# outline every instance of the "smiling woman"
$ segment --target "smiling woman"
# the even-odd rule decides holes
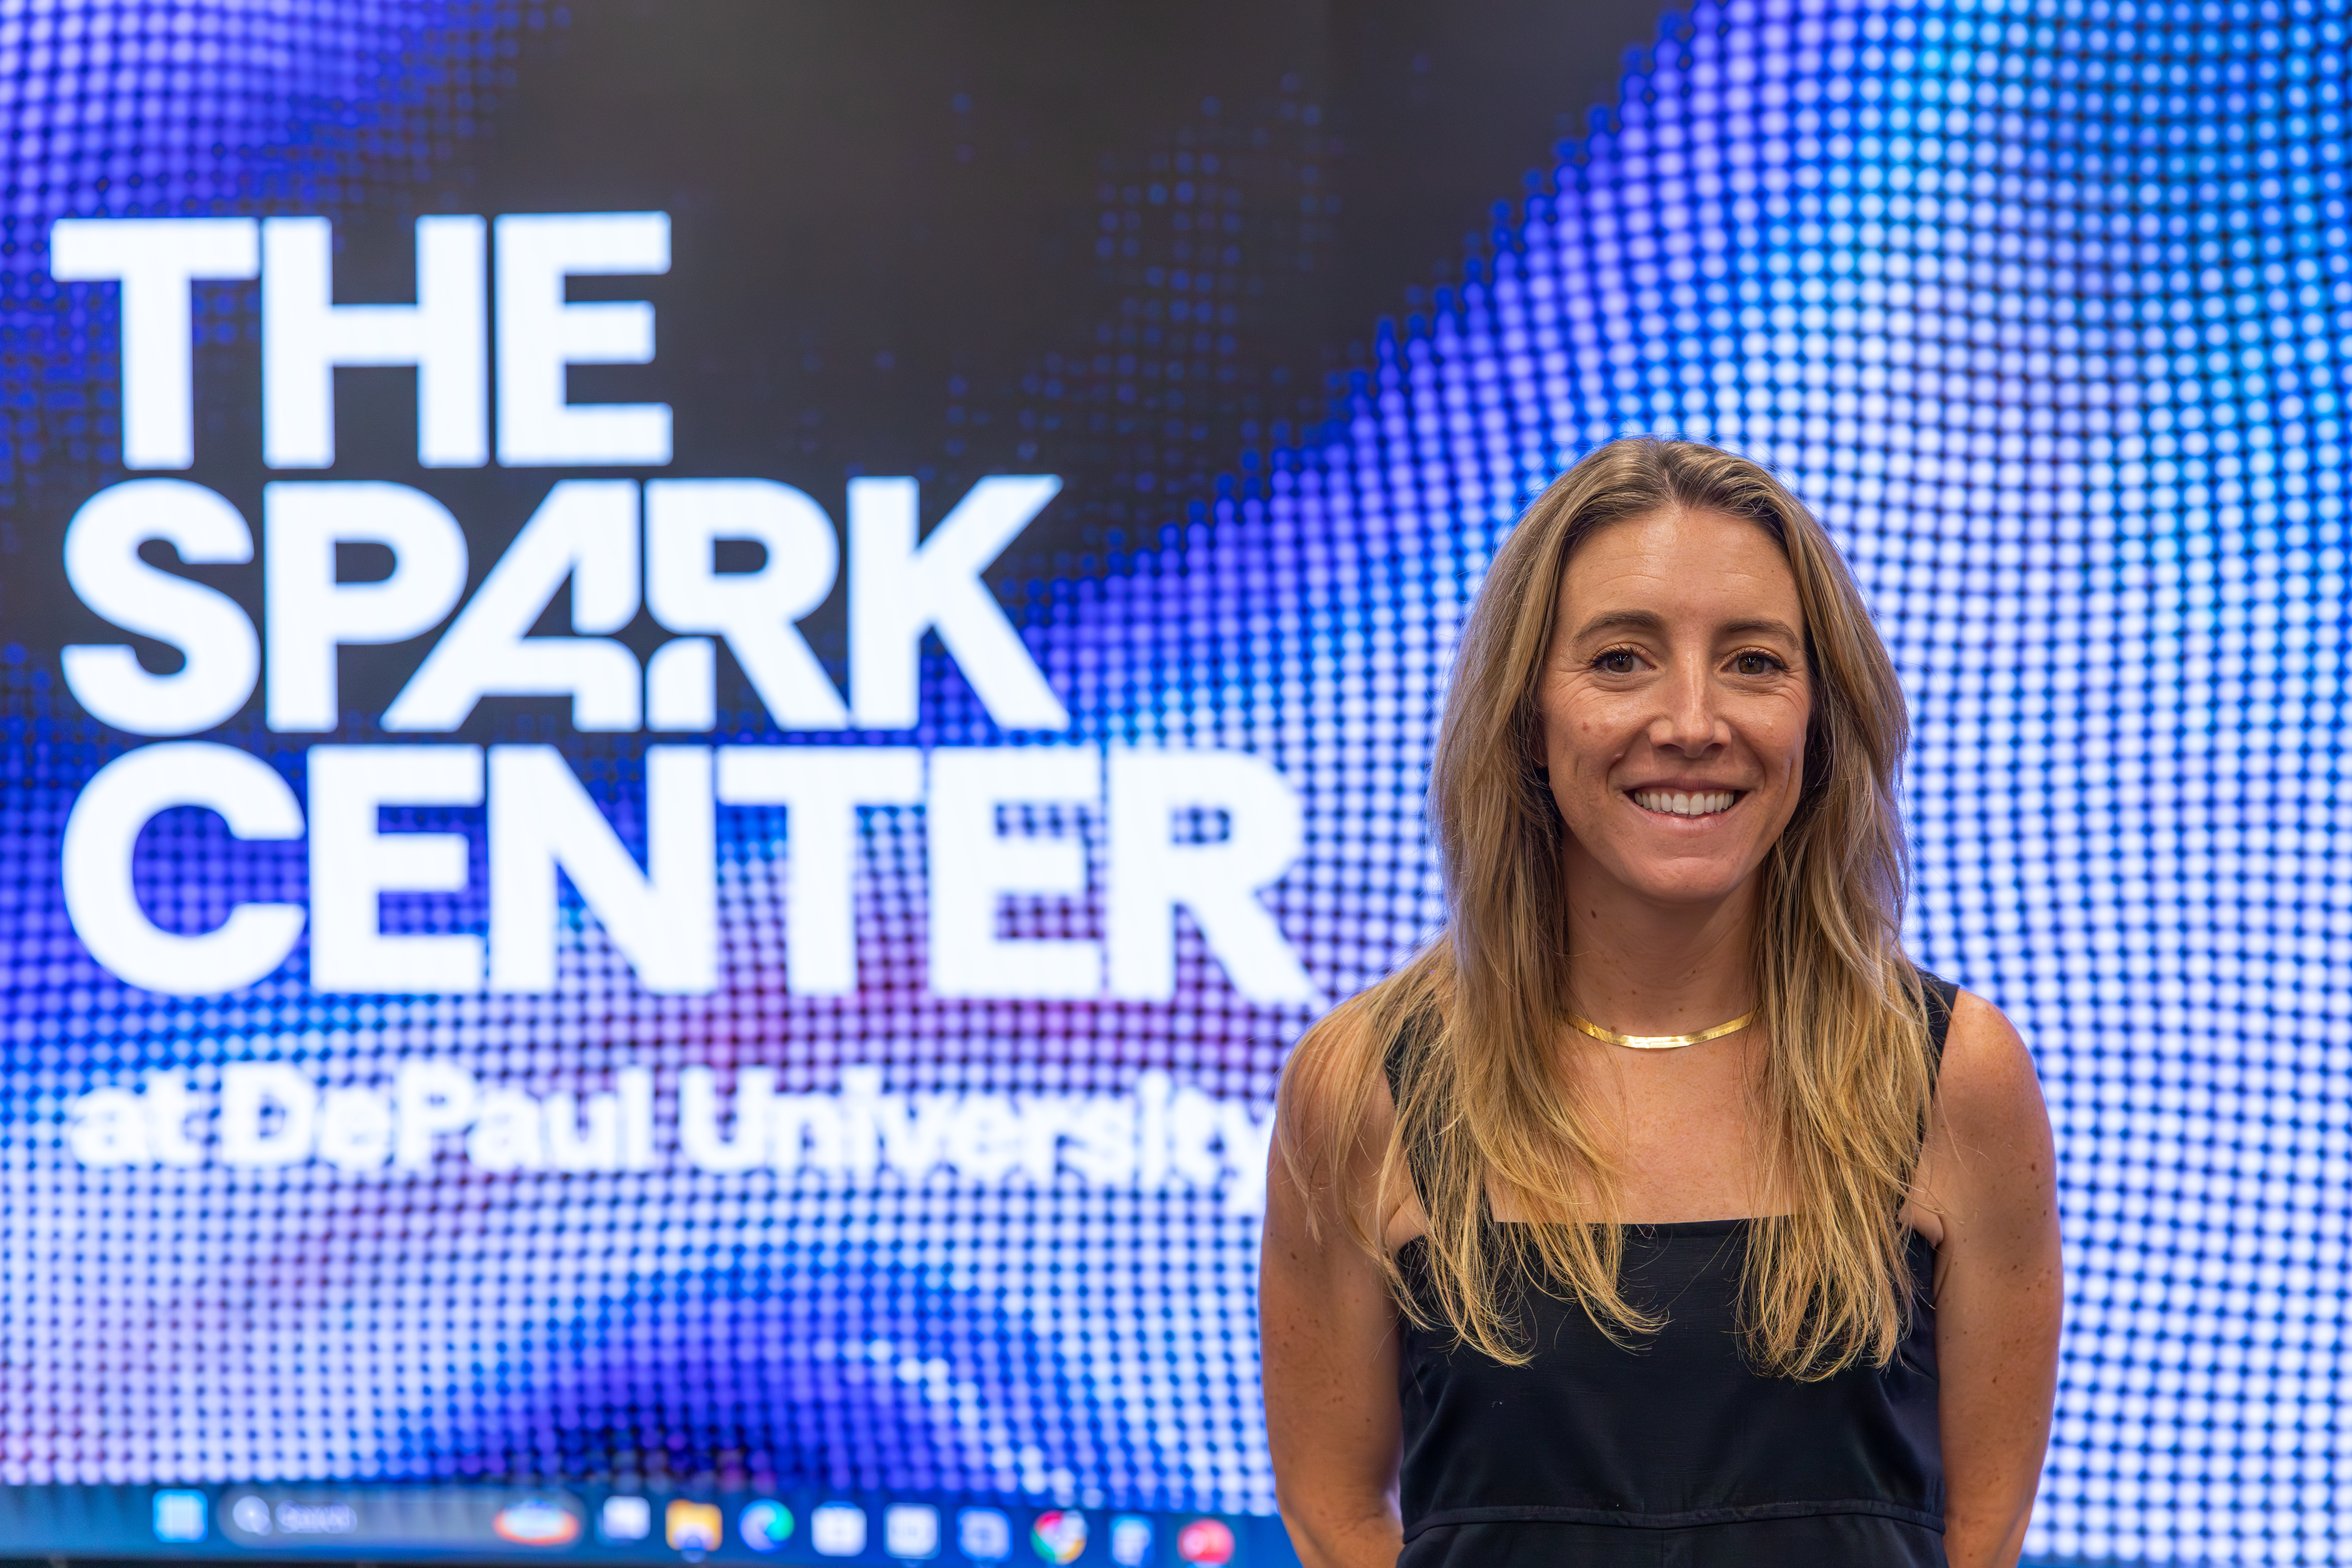
[[[1431,782],[1431,817],[1448,874],[1448,929],[1395,975],[1337,1010],[1303,1040],[1286,1079],[1270,1190],[1262,1289],[1268,1416],[1284,1515],[1309,1563],[2013,1563],[2021,1542],[2047,1430],[2055,1364],[2059,1275],[2050,1131],[2022,1043],[1990,1006],[1916,970],[1898,945],[1906,868],[1895,784],[1908,730],[1893,666],[1830,536],[1771,475],[1740,457],[1690,443],[1637,439],[1600,448],[1538,498],[1497,555],[1464,635]]]
[[[1718,511],[1673,508],[1603,530],[1573,554],[1566,568],[1554,637],[1537,693],[1546,775],[1564,823],[1568,884],[1580,889],[1614,881],[1677,904],[1695,897],[1721,900],[1790,822],[1799,803],[1813,684],[1798,583],[1774,535],[1751,521]]]

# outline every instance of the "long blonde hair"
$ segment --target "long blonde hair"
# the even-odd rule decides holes
[[[1285,1122],[1313,1131],[1281,1144],[1301,1190],[1329,1192],[1349,1165],[1393,1042],[1414,1030],[1371,1204],[1340,1203],[1348,1230],[1386,1269],[1402,1311],[1508,1363],[1528,1356],[1505,1287],[1515,1275],[1574,1300],[1621,1343],[1659,1326],[1619,1289],[1623,1238],[1613,1215],[1618,1178],[1589,1111],[1558,1069],[1566,965],[1561,820],[1540,767],[1536,698],[1568,560],[1597,530],[1673,508],[1727,514],[1761,526],[1785,552],[1803,610],[1812,700],[1800,803],[1760,868],[1752,983],[1768,1048],[1755,1110],[1769,1136],[1770,1189],[1791,1199],[1791,1212],[1755,1222],[1741,1289],[1748,1354],[1760,1371],[1811,1380],[1892,1357],[1910,1321],[1912,1285],[1900,1215],[1918,1164],[1934,1077],[1921,984],[1898,944],[1907,868],[1895,790],[1909,731],[1897,673],[1832,540],[1798,499],[1757,463],[1703,444],[1643,437],[1606,444],[1578,462],[1528,507],[1494,559],[1461,637],[1431,774],[1428,811],[1449,898],[1446,928],[1395,973],[1337,1010],[1301,1042],[1284,1082],[1286,1101],[1310,1096],[1317,1111]],[[1409,1289],[1376,1229],[1409,1191],[1426,1213],[1428,1265],[1421,1289]],[[1507,1200],[1534,1224],[1496,1226],[1489,1199]]]

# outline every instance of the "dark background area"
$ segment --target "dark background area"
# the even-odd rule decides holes
[[[839,520],[848,477],[908,472],[922,479],[927,524],[987,472],[1057,472],[1066,488],[992,574],[1016,606],[1025,580],[1087,574],[1182,521],[1226,479],[1246,485],[1265,451],[1307,438],[1384,319],[1409,316],[1461,275],[1513,198],[1542,185],[1559,152],[1613,101],[1627,54],[1656,34],[1654,0],[1565,5],[1529,0],[1365,0],[1272,7],[1231,0],[1113,7],[1055,0],[975,7],[911,0],[851,5],[806,0],[583,0],[523,41],[511,90],[477,105],[478,131],[431,180],[273,210],[331,212],[338,223],[337,297],[343,302],[414,299],[412,220],[421,212],[667,210],[674,222],[669,275],[575,281],[573,298],[648,299],[657,309],[656,363],[573,371],[575,399],[671,403],[677,475],[776,477],[806,489]],[[478,583],[561,471],[417,468],[411,370],[340,372],[336,468],[287,477],[397,479],[439,496],[467,528]],[[197,357],[198,481],[226,494],[258,528],[261,484],[257,289],[221,284],[199,291],[243,323]],[[0,634],[45,658],[64,642],[121,640],[65,592],[58,543],[73,507],[116,477],[104,449],[86,474],[55,462],[30,495],[28,540],[0,575]],[[346,709],[379,714],[431,642],[345,653]],[[845,586],[804,628],[840,674]],[[257,609],[259,566],[189,569]],[[553,703],[496,700],[467,729],[478,738]],[[648,649],[663,634],[642,616],[630,639]],[[176,668],[177,655],[148,644],[150,668]],[[561,595],[541,629],[569,630]],[[383,571],[354,550],[346,574]]]

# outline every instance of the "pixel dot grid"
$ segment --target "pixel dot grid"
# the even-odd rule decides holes
[[[1706,5],[1669,20],[1616,106],[1428,314],[1389,331],[1318,438],[1234,458],[1218,497],[1098,575],[1027,584],[1026,626],[1085,742],[1244,747],[1275,762],[1307,804],[1307,855],[1268,900],[1328,994],[1368,984],[1440,918],[1418,802],[1449,645],[1495,541],[1534,490],[1597,441],[1638,429],[1716,439],[1774,463],[1839,534],[1875,605],[1913,699],[1914,952],[2009,1011],[2035,1049],[2061,1143],[2070,1294],[2057,1427],[2029,1551],[2064,1557],[2189,1562],[2342,1562],[2347,1179],[2352,1173],[2350,884],[2336,873],[2344,649],[2344,350],[2352,321],[2341,6],[2075,0],[2042,5]],[[337,1082],[428,1052],[542,1091],[599,1088],[625,1060],[651,1063],[666,1107],[682,1065],[775,1062],[786,1088],[830,1087],[844,1064],[880,1063],[894,1088],[1109,1092],[1153,1066],[1262,1107],[1305,1013],[1250,1006],[1188,941],[1173,1005],[943,1002],[922,989],[920,817],[877,811],[864,820],[860,995],[823,1005],[780,991],[782,817],[738,811],[721,824],[722,989],[712,998],[653,997],[574,908],[554,997],[351,999],[310,993],[301,959],[245,993],[183,1001],[123,989],[81,954],[57,899],[57,835],[76,789],[122,746],[63,699],[38,655],[0,668],[8,803],[0,825],[7,1034],[0,1195],[0,1480],[660,1476],[1053,1496],[1091,1506],[1269,1510],[1273,1498],[1255,1384],[1255,1226],[1202,1194],[658,1172],[490,1176],[449,1161],[425,1178],[78,1166],[58,1135],[67,1097],[168,1067],[210,1090],[224,1061],[278,1054]],[[97,303],[40,277],[35,237],[62,212],[324,210],[354,194],[498,61],[520,11],[417,12],[371,42],[415,80],[320,80],[288,101],[377,100],[400,132],[324,148],[280,126],[230,142],[249,184],[167,156],[97,204],[68,148],[110,6],[32,11],[0,25],[18,118],[49,128],[7,150],[9,489],[69,482],[105,439],[110,342]],[[142,889],[164,922],[205,927],[236,899],[299,896],[300,863],[183,813],[151,829]],[[236,61],[340,60],[369,42],[284,12],[194,8],[215,51],[153,65],[238,124]],[[570,754],[640,845],[641,748],[566,736]],[[987,742],[985,717],[934,670],[919,744]],[[298,754],[258,729],[226,734],[297,774]]]

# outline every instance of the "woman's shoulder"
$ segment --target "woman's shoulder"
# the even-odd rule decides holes
[[[1293,1048],[1284,1074],[1285,1112],[1291,1117],[1337,1114],[1357,1123],[1361,1132],[1383,1138],[1393,1121],[1395,1096],[1416,1055],[1433,1035],[1445,995],[1444,952],[1433,944],[1385,978],[1338,1005],[1309,1028]]]
[[[1957,1001],[1920,1180],[1934,1211],[1933,1239],[1939,1249],[1938,1290],[1957,1261],[2006,1277],[2055,1266],[2056,1165],[2051,1129],[2032,1057],[2019,1032],[1996,1006],[1981,996],[1963,991]]]
[[[1937,1082],[1937,1114],[1956,1133],[1991,1134],[2009,1127],[2042,1124],[2047,1121],[2033,1059],[2019,1031],[1998,1007],[1978,994],[1963,989],[1957,991]]]
[[[1333,1118],[1352,1118],[1362,1132],[1383,1137],[1394,1115],[1388,1062],[1394,1042],[1381,1026],[1374,991],[1344,1001],[1308,1028],[1293,1049],[1284,1069],[1280,1108],[1285,1121],[1302,1130],[1311,1126],[1328,1132]]]
[[[2052,1176],[2050,1131],[2032,1058],[2018,1031],[1996,1005],[1975,993],[1958,989],[1953,998],[1919,1180],[1919,1202],[1906,1218],[1948,1257],[1949,1243],[1986,1232],[2016,1229],[2000,1216],[2022,1224]]]
[[[1276,1142],[1281,1180],[1313,1213],[1338,1223],[1367,1247],[1381,1237],[1392,1247],[1396,1199],[1381,1203],[1381,1172],[1397,1123],[1395,1102],[1383,1065],[1389,1042],[1380,1009],[1360,995],[1335,1008],[1303,1035],[1286,1065],[1277,1104]]]

